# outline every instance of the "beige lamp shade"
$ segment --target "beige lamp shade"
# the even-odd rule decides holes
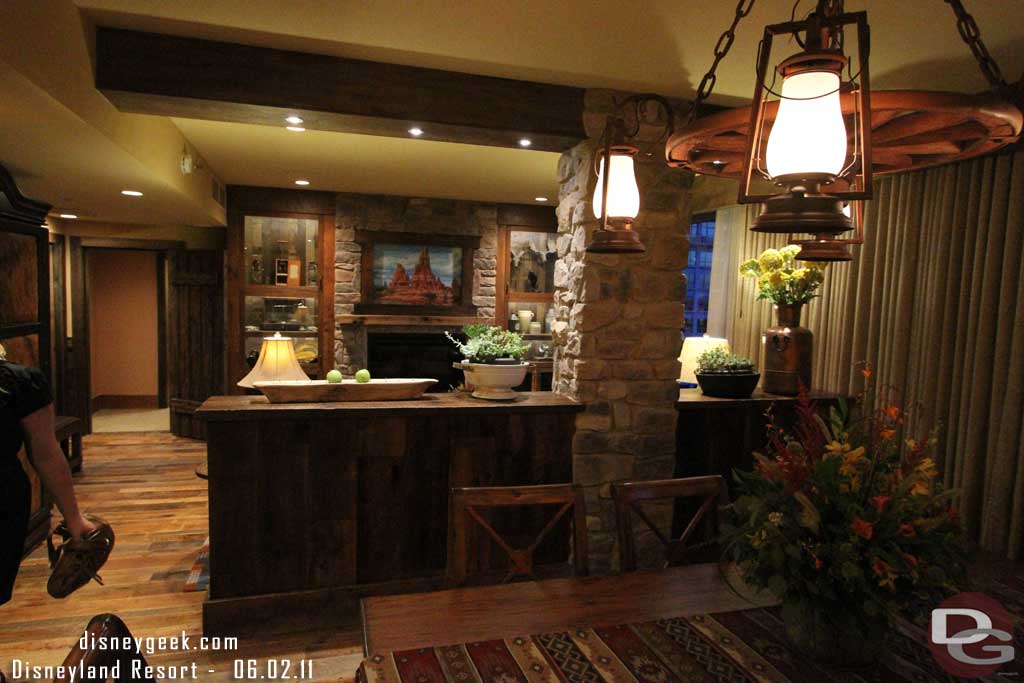
[[[728,339],[711,337],[704,335],[684,338],[679,360],[681,367],[679,381],[683,386],[697,387],[697,380],[695,374],[698,357],[704,352],[713,348],[719,348],[728,353],[730,349]]]
[[[254,367],[243,379],[238,382],[238,386],[254,390],[256,382],[300,381],[309,379],[297,360],[291,337],[282,337],[278,331],[274,336],[264,338],[259,357]]]

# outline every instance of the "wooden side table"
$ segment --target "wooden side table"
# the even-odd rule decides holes
[[[733,483],[732,471],[737,468],[749,471],[753,465],[752,453],[765,445],[770,424],[788,429],[795,422],[797,397],[775,395],[757,391],[747,399],[731,399],[706,396],[698,389],[680,389],[677,405],[677,418],[675,477],[689,477],[705,475],[722,475],[732,489]],[[825,411],[838,404],[840,394],[824,392],[812,392],[809,397],[819,410]],[[676,503],[673,533],[680,534],[692,513],[687,507],[687,500]]]

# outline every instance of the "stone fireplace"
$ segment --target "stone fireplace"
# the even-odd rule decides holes
[[[497,204],[453,200],[374,195],[338,194],[336,202],[335,317],[353,314],[361,300],[361,267],[362,247],[357,241],[357,231],[392,232],[404,234],[475,236],[479,238],[472,265],[471,305],[475,308],[475,317],[490,322],[495,316],[496,258],[498,219]],[[388,357],[389,351],[402,345],[428,344],[432,349],[430,358],[424,357],[419,364],[415,355],[402,361],[402,372],[409,376],[432,376],[425,368],[432,368],[431,372],[441,372],[433,356],[440,353],[440,342],[446,329],[458,329],[460,325],[446,326],[432,325],[370,326],[357,322],[344,322],[336,322],[335,349],[336,366],[347,376],[362,368],[397,368],[398,359]],[[370,335],[374,341],[374,357],[370,356]],[[384,339],[390,335],[399,336],[397,340]]]
[[[439,381],[429,392],[445,392],[462,382],[462,372],[451,367],[462,358],[442,332],[370,332],[367,335],[367,367],[373,377],[383,378],[406,377],[431,378]]]

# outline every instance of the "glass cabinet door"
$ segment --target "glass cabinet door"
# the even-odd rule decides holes
[[[244,231],[245,282],[251,285],[316,286],[319,282],[318,236],[320,223],[315,219],[245,216]]]
[[[293,339],[297,358],[310,377],[319,377],[321,368],[319,321],[320,300],[319,219],[311,218],[246,215],[244,219],[243,270],[241,278],[242,311],[241,350],[247,367],[251,368],[258,358],[263,338],[278,332]]]

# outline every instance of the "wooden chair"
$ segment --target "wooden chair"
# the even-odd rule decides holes
[[[632,518],[634,514],[650,528],[666,550],[666,567],[681,563],[688,548],[688,542],[701,521],[710,513],[714,528],[717,533],[718,512],[717,508],[728,503],[728,491],[724,477],[715,475],[688,478],[612,484],[612,496],[615,504],[620,552],[621,571],[636,571],[635,541],[632,530]],[[700,505],[678,539],[674,539],[662,532],[638,504],[645,502],[681,498],[700,498]]]
[[[143,655],[133,649],[98,649],[94,646],[102,639],[108,643],[126,638],[131,639],[132,634],[120,618],[112,614],[101,614],[92,618],[86,628],[88,648],[83,648],[81,637],[77,640],[63,663],[64,676],[59,676],[54,679],[54,683],[71,683],[71,673],[81,667],[87,672],[92,671],[99,674],[121,661],[119,678],[113,679],[113,683],[156,683],[155,679],[148,675],[148,665]],[[140,677],[132,677],[132,662],[141,661]],[[89,678],[87,673],[86,681],[108,681],[105,676]],[[84,679],[76,678],[76,682]]]
[[[452,489],[452,520],[448,542],[448,584],[458,586],[466,583],[469,560],[469,539],[473,526],[478,527],[508,556],[508,572],[500,582],[505,583],[516,577],[525,576],[535,579],[534,553],[540,544],[564,517],[571,511],[572,527],[573,571],[576,576],[585,576],[588,572],[588,551],[586,529],[585,503],[581,486],[567,484],[512,487],[465,487]],[[526,548],[515,548],[493,528],[480,512],[487,509],[543,505],[561,505],[554,515]]]

